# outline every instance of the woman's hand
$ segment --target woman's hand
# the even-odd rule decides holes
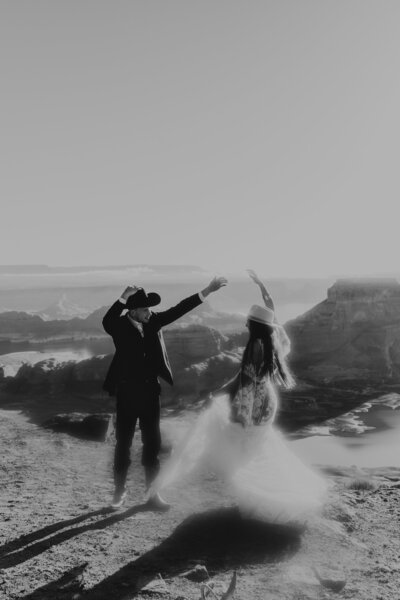
[[[254,270],[248,269],[247,268],[247,272],[252,280],[258,285],[260,286],[264,284],[262,282],[257,275]]]
[[[254,271],[248,268],[247,272],[252,280],[259,286],[265,305],[272,310],[275,310],[274,304],[271,296],[266,288],[264,284]]]

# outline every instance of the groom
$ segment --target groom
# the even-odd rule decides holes
[[[159,304],[162,298],[156,293],[146,293],[144,289],[128,286],[117,301],[110,307],[103,320],[103,326],[106,332],[112,336],[116,350],[104,383],[104,389],[116,397],[116,443],[114,459],[114,477],[115,489],[112,506],[117,509],[122,505],[126,496],[126,482],[130,459],[130,449],[138,420],[142,439],[142,462],[145,472],[146,486],[149,487],[159,471],[159,461],[158,456],[161,444],[160,425],[160,390],[159,377],[173,385],[172,374],[162,335],[162,328],[178,319],[202,303],[208,295],[226,285],[227,279],[215,277],[203,291],[183,300],[175,306],[163,312],[152,312],[151,308]],[[157,494],[149,499],[150,507],[159,510],[167,510],[170,506]],[[127,308],[127,314],[122,315]]]

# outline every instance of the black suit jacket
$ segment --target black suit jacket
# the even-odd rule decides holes
[[[124,379],[134,382],[142,382],[145,376],[149,374],[149,367],[154,378],[159,376],[172,385],[173,381],[172,374],[162,334],[161,328],[173,322],[202,303],[198,293],[185,299],[175,306],[165,311],[152,313],[148,323],[143,324],[143,338],[138,330],[129,320],[127,315],[121,316],[126,306],[119,301],[115,302],[107,312],[103,319],[103,326],[106,332],[112,336],[116,350],[104,382],[103,387],[111,395],[115,395],[118,382]]]

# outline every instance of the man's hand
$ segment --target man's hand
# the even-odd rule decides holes
[[[121,295],[121,298],[123,298],[126,300],[132,295],[136,293],[137,292],[139,288],[136,286],[128,286]]]
[[[226,286],[228,282],[226,278],[224,277],[214,277],[209,284],[203,291],[202,289],[202,295],[205,297],[209,295],[209,294],[219,290],[222,287]]]

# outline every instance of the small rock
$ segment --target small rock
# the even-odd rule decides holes
[[[287,572],[289,579],[294,583],[298,585],[306,585],[319,586],[319,581],[315,576],[310,568],[299,565],[292,565]]]
[[[156,594],[169,592],[167,586],[165,582],[160,574],[158,574],[156,578],[152,580],[142,588],[141,587],[141,592],[148,593],[156,593]]]
[[[391,571],[391,569],[389,567],[385,566],[381,566],[380,569],[380,571],[386,573],[390,573]]]
[[[100,441],[106,441],[109,436],[113,426],[112,413],[106,413],[87,414],[83,413],[67,413],[65,414],[58,414],[54,415],[49,419],[43,423],[44,427],[60,433],[67,433],[82,439]]]
[[[347,581],[344,575],[336,571],[327,571],[320,569],[314,567],[313,570],[317,578],[321,585],[335,592],[340,592],[346,585]]]
[[[202,582],[207,580],[210,579],[208,572],[205,566],[201,565],[196,565],[194,568],[182,574],[182,577],[184,577],[192,581],[198,582]]]

